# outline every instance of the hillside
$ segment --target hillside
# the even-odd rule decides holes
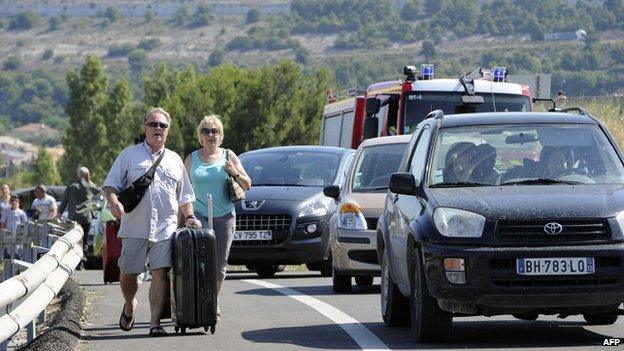
[[[624,14],[621,1],[535,1],[529,6],[522,2],[502,1],[413,0],[379,1],[332,0],[210,1],[135,1],[31,0],[17,2],[6,0],[0,2],[0,97],[6,102],[0,108],[0,132],[19,125],[42,122],[62,130],[66,127],[64,107],[67,101],[66,72],[80,68],[88,55],[98,56],[113,80],[125,76],[131,83],[135,98],[140,100],[143,92],[142,76],[161,60],[174,68],[192,64],[201,72],[225,62],[251,68],[285,59],[296,60],[305,70],[323,66],[334,73],[337,85],[364,87],[375,80],[400,78],[402,65],[432,62],[440,75],[458,75],[479,66],[504,65],[513,73],[548,73],[553,75],[552,90],[564,89],[570,96],[611,94],[624,91],[624,21],[619,21]],[[544,35],[553,32],[569,32],[579,29],[580,22],[589,35],[585,40],[543,41]],[[589,9],[595,15],[588,18]]]

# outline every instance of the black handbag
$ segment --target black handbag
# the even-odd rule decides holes
[[[165,154],[166,150],[164,150],[159,157],[146,173],[137,179],[129,186],[121,191],[117,196],[120,203],[123,205],[125,214],[131,212],[140,202],[152,181],[157,167]]]
[[[246,198],[246,194],[244,190],[239,183],[235,181],[232,176],[228,174],[227,181],[226,179],[226,184],[230,201],[235,202],[243,200]],[[229,158],[229,149],[226,149],[226,162]]]

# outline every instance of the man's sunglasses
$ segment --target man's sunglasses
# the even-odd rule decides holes
[[[217,135],[219,134],[219,130],[216,128],[202,128],[201,130],[201,134],[205,135],[214,134],[212,135]]]
[[[165,129],[169,128],[169,125],[165,123],[159,122],[149,122],[145,123],[146,126],[154,128],[158,128]]]

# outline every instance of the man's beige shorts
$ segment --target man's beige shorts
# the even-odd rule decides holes
[[[149,264],[149,271],[160,268],[167,268],[171,267],[172,261],[172,240],[167,240],[156,242],[152,242],[146,239],[122,238],[122,250],[121,255],[118,261],[118,265],[122,273],[129,274],[138,274],[144,272],[147,258]]]

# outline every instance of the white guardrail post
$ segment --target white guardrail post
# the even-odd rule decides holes
[[[0,284],[0,351],[5,351],[12,337],[21,329],[26,328],[28,343],[36,337],[36,324],[45,322],[45,309],[58,293],[82,259],[83,255],[82,244],[82,227],[72,222],[62,224],[29,222],[21,225],[13,231],[0,230],[0,257],[4,259],[4,279]],[[46,253],[40,258],[39,253]],[[13,304],[19,303],[14,309]]]

